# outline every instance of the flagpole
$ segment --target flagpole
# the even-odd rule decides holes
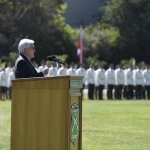
[[[80,40],[81,45],[81,49],[80,62],[81,64],[83,61],[83,55],[82,42],[82,35],[83,37],[82,32],[82,25],[80,25],[80,29],[81,39],[80,37],[81,42]]]

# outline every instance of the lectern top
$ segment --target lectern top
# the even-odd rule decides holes
[[[13,89],[50,89],[50,88],[54,89],[58,88],[56,89],[75,88],[82,88],[82,82],[83,76],[71,76],[67,75],[69,76],[59,76],[51,77],[35,78],[28,78],[12,80],[12,85]],[[78,82],[75,82],[76,81]]]
[[[31,81],[42,80],[47,80],[60,79],[65,79],[66,78],[72,80],[76,80],[83,79],[83,76],[73,76],[68,75],[64,76],[58,76],[44,77],[39,77],[27,78],[23,78],[12,80],[12,82],[25,81],[30,81],[33,80]]]

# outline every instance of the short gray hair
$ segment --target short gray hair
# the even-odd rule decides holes
[[[23,39],[19,42],[18,47],[18,49],[19,53],[23,53],[25,48],[29,48],[31,43],[32,44],[35,42],[33,40],[27,39]]]

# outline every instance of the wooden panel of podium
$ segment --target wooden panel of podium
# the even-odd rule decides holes
[[[11,119],[11,150],[82,150],[82,76],[57,76],[55,77],[33,78],[13,80],[12,83],[12,96]]]

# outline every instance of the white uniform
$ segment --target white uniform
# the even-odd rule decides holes
[[[12,68],[8,67],[5,69],[5,74],[6,72],[7,76],[9,76],[9,73],[12,72]]]
[[[91,83],[89,84],[94,84],[95,83],[94,76],[94,69],[90,68],[88,70],[87,68],[86,75],[86,79],[88,84]]]
[[[134,84],[133,79],[133,72],[130,68],[126,70],[125,75],[125,85],[133,85]]]
[[[67,75],[75,76],[76,74],[76,69],[72,68],[68,68],[70,69],[67,69]]]
[[[124,85],[125,82],[124,77],[124,70],[120,68],[119,67],[116,71],[115,69],[115,84],[118,85]]]
[[[92,100],[94,99],[94,82],[95,84],[94,76],[94,72],[95,72],[93,68],[89,68],[88,70],[87,68],[86,75],[86,80],[88,84],[88,98]]]
[[[95,73],[95,85],[97,86],[101,85],[105,85],[106,80],[105,77],[105,70],[100,68],[101,69],[96,70]]]
[[[16,79],[15,78],[14,72],[12,71],[11,71],[8,76],[7,85],[7,87],[11,87],[12,85],[12,80]]]
[[[67,75],[67,69],[63,67],[60,67],[57,71],[57,75]]]
[[[135,85],[142,85],[143,87],[144,83],[144,77],[141,70],[139,69],[137,69],[134,74],[134,77],[133,77]]]
[[[1,71],[0,74],[0,83],[1,85],[0,86],[3,87],[7,87],[7,78],[8,78],[7,74],[3,71]]]
[[[106,84],[109,85],[107,84],[114,85],[115,85],[115,75],[114,70],[109,68],[110,69],[106,70],[105,74],[106,78]]]
[[[80,69],[79,67],[76,71],[76,75],[84,76],[83,77],[83,84],[85,84],[85,83],[86,70],[85,69],[80,67]]]
[[[49,68],[49,71],[48,76],[56,76],[57,74],[57,69],[53,67]]]
[[[43,69],[46,67],[44,66],[39,66],[38,68],[38,72],[43,72]]]
[[[147,70],[147,69],[143,71],[144,83],[144,85],[150,85],[150,70]]]
[[[139,69],[137,69],[134,74],[134,77],[133,77],[136,89],[136,99],[141,99],[143,95],[143,89],[142,89],[144,85],[144,77],[141,70]]]
[[[147,94],[147,99],[150,99],[150,70],[147,69],[143,71],[144,81],[145,86],[145,90]]]
[[[107,69],[105,74],[106,78],[107,90],[107,98],[109,99],[113,99],[113,90],[115,83],[115,74],[113,69],[109,68],[108,71]]]
[[[101,68],[99,70],[98,68],[95,72],[95,98],[98,99],[103,100],[103,91],[105,84],[105,70]]]

